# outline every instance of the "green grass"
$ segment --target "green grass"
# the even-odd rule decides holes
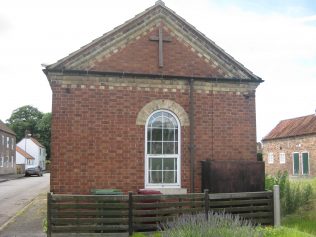
[[[263,237],[312,237],[313,235],[303,232],[291,228],[283,227],[275,228],[271,227],[267,227],[263,228],[264,227],[258,227],[257,230],[261,232]]]
[[[316,178],[312,179],[309,179],[297,181],[293,182],[298,182],[307,183],[311,184],[313,189],[313,195],[311,199],[307,204],[303,206],[294,213],[290,215],[285,216],[282,220],[282,225],[287,227],[290,228],[308,233],[316,236]]]

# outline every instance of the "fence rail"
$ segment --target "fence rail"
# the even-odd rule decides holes
[[[48,236],[122,236],[129,236],[135,231],[152,231],[157,230],[158,226],[165,222],[183,214],[191,214],[204,212],[207,219],[209,210],[217,212],[224,212],[238,214],[247,219],[251,219],[256,223],[268,225],[273,225],[273,192],[237,193],[209,194],[207,191],[205,193],[174,195],[132,195],[134,194],[113,196],[105,195],[65,195],[48,193]]]

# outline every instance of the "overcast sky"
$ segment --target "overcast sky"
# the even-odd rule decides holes
[[[192,1],[176,0],[165,0],[166,5],[202,32],[232,56],[265,81],[257,88],[257,140],[261,140],[280,120],[311,114],[316,110],[316,1],[312,0],[199,0]],[[0,9],[0,119],[4,121],[9,118],[13,110],[24,105],[31,105],[43,112],[50,112],[52,94],[46,78],[42,71],[41,63],[50,64],[64,57],[141,12],[154,4],[156,0],[117,0],[113,1],[97,0],[12,0],[1,2]]]

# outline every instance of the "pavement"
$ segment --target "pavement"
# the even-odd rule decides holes
[[[0,177],[0,184],[1,182],[5,182],[7,181],[16,179],[21,178],[25,176],[24,174],[1,174]]]
[[[48,236],[43,231],[43,222],[47,215],[47,193],[45,192],[40,194],[34,198],[23,208],[19,211],[11,218],[7,222],[0,226],[0,237],[41,237]],[[3,182],[20,178],[25,176],[24,175],[20,175],[14,174],[16,175],[0,175],[0,182]]]

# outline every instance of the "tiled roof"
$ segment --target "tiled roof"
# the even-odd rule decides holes
[[[37,145],[43,148],[45,148],[45,146],[40,143],[40,142],[35,139],[36,138],[31,137],[30,139]]]
[[[258,82],[262,82],[262,79],[254,74],[222,49],[211,40],[180,16],[170,9],[161,1],[157,1],[156,4],[109,32],[98,38],[62,59],[52,65],[48,65],[44,71],[44,73],[62,71],[60,72],[81,71],[93,71],[93,66],[102,55],[110,56],[116,52],[120,52],[117,47],[125,47],[129,40],[137,34],[141,34],[145,29],[154,27],[159,21],[171,28],[176,32],[174,37],[178,37],[180,41],[185,41],[185,44],[194,45],[194,51],[197,51],[200,55],[213,62],[210,66],[215,67],[222,71],[225,75],[225,79],[238,80],[244,79]]]
[[[21,154],[21,155],[27,159],[36,159],[33,157],[22,149],[20,147],[16,146],[16,151]]]
[[[0,131],[3,131],[7,133],[11,134],[15,136],[16,134],[8,127],[0,120]]]
[[[312,114],[313,115],[309,115],[305,116],[281,121],[270,133],[263,138],[263,142],[265,140],[269,140],[283,138],[299,136],[316,134],[316,115]]]

